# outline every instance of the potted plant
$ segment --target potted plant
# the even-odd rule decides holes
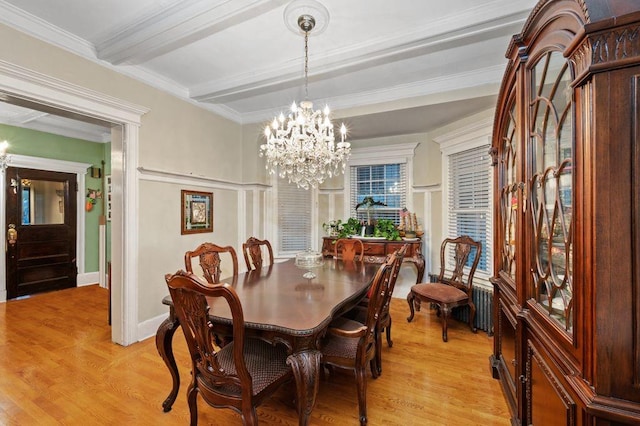
[[[376,221],[374,233],[374,237],[381,237],[391,241],[401,240],[400,234],[395,224],[392,220],[388,219],[380,219]]]
[[[374,225],[371,219],[371,211],[374,206],[387,206],[386,204],[380,201],[375,201],[372,196],[364,197],[362,201],[356,205],[355,209],[356,211],[361,207],[366,207],[367,211],[367,220],[365,232],[365,235],[370,236],[374,234]]]
[[[331,237],[335,237],[338,236],[339,231],[342,226],[342,222],[339,218],[338,220],[332,220],[327,223],[323,223],[323,229],[327,235]]]
[[[359,235],[362,227],[361,223],[355,218],[349,218],[346,223],[341,223],[341,227],[339,225],[337,238],[345,238],[351,235]]]

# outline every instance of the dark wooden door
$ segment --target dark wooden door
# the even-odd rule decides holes
[[[6,260],[7,270],[7,298],[10,299],[36,293],[75,287],[77,279],[76,256],[76,229],[77,183],[75,174],[8,167],[6,178],[6,210],[7,242]]]

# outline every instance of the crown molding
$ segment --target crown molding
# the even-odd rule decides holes
[[[0,22],[8,26],[16,29],[22,32],[62,48],[78,55],[85,57],[95,57],[96,53],[94,45],[90,42],[61,29],[38,17],[32,15],[4,0],[0,0]]]

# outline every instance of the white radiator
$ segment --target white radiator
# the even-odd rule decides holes
[[[475,287],[473,291],[473,301],[476,307],[476,315],[474,321],[476,328],[480,330],[486,331],[489,335],[493,335],[493,291],[482,287]],[[468,323],[469,319],[469,307],[467,306],[454,309],[452,316],[461,321]]]

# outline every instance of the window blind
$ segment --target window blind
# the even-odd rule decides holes
[[[364,221],[367,220],[367,208],[361,208],[356,211],[354,207],[366,197],[370,196],[375,200],[387,204],[387,206],[377,206],[372,209],[371,218],[384,219],[390,219],[399,224],[401,210],[406,207],[407,192],[406,183],[406,163],[397,163],[395,164],[361,165],[350,167],[350,216]]]
[[[277,201],[278,205],[279,249],[279,254],[294,254],[298,252],[303,251],[311,247],[311,242],[312,226],[311,219],[312,195],[311,191],[298,188],[295,183],[290,183],[285,179],[278,179]]]
[[[468,235],[473,239],[482,243],[482,251],[477,270],[490,273],[491,265],[492,241],[491,204],[491,175],[490,158],[488,154],[489,145],[484,145],[479,147],[453,154],[448,156],[448,231],[449,237],[453,238],[463,235]]]

